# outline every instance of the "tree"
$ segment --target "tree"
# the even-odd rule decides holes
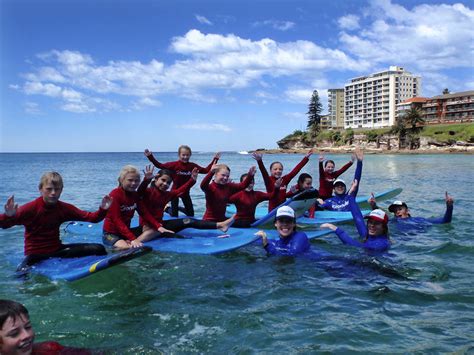
[[[399,141],[399,149],[404,148],[407,142],[411,150],[417,147],[419,142],[419,138],[418,135],[423,128],[425,121],[422,117],[420,111],[416,108],[412,107],[408,112],[397,118],[395,125],[392,127],[391,132],[398,135]]]
[[[451,93],[450,92],[448,88],[445,88],[442,93],[444,95]]]
[[[308,117],[308,121],[307,128],[311,131],[313,136],[316,136],[320,129],[321,115],[322,109],[322,105],[320,101],[318,91],[314,90],[312,94],[308,108],[308,112],[307,113]]]

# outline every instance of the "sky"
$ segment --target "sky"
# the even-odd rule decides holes
[[[452,92],[474,90],[474,1],[362,0],[250,0],[187,0],[0,0],[0,71],[0,152],[102,152],[175,151],[180,144],[188,144],[195,152],[236,151],[277,147],[277,141],[295,130],[306,128],[308,104],[313,91],[317,89],[326,114],[328,88],[343,88],[352,78],[385,70],[394,64],[422,78],[421,97],[439,96],[445,87]]]

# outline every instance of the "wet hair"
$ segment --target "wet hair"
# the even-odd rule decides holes
[[[332,160],[326,160],[324,164],[324,167],[326,167],[328,163],[332,163],[335,167],[335,162]]]
[[[180,154],[181,150],[188,150],[190,154],[191,155],[192,155],[192,151],[190,147],[187,145],[180,145],[178,149],[178,155]]]
[[[119,174],[118,179],[119,186],[122,186],[122,183],[126,175],[130,173],[136,174],[139,176],[140,176],[140,172],[139,171],[135,166],[131,165],[125,165],[121,170]]]
[[[307,179],[311,179],[312,181],[312,176],[310,174],[306,173],[303,173],[299,175],[297,182],[298,186],[299,186],[304,183],[304,181]]]
[[[242,174],[240,178],[240,182],[243,182],[247,176],[248,174],[249,173],[246,173]],[[252,177],[252,179],[251,181],[255,182],[254,181],[254,177]]]
[[[5,300],[1,299],[0,302],[0,329],[2,329],[7,319],[11,317],[15,321],[19,317],[26,316],[29,320],[29,314],[27,309],[21,304],[17,302],[9,300]]]
[[[43,186],[48,183],[52,183],[54,187],[56,187],[62,189],[63,187],[63,180],[60,174],[57,172],[51,171],[53,172],[47,172],[43,174],[40,180],[39,185],[39,189],[42,189]]]
[[[220,171],[221,170],[225,169],[230,173],[231,170],[230,169],[226,164],[218,164],[214,167],[216,168],[216,172]]]
[[[282,167],[283,169],[283,164],[281,162],[277,161],[273,162],[272,162],[270,166],[270,171],[275,164],[280,164]]]

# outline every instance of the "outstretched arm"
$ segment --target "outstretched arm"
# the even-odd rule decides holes
[[[6,203],[4,206],[5,211],[5,215],[8,217],[11,217],[15,215],[18,208],[18,204],[15,203],[14,199],[14,195],[13,195],[8,198]]]
[[[449,195],[447,191],[445,192],[446,210],[446,211],[443,217],[439,218],[432,218],[428,219],[431,223],[436,224],[440,224],[449,223],[452,221],[453,207],[454,203],[454,199]]]
[[[140,197],[143,197],[145,194],[149,184],[153,177],[154,167],[150,166],[152,165],[147,165],[143,171],[144,175],[143,181],[142,181],[137,190],[138,193]]]
[[[310,157],[313,153],[313,149],[310,149],[303,159],[294,167],[292,171],[283,177],[283,181],[282,185],[288,185],[289,183],[300,171],[308,162]]]
[[[262,154],[255,152],[251,154],[253,155],[252,156],[257,162],[257,164],[262,175],[267,192],[272,192],[273,188],[271,180],[269,176],[268,172],[263,163]]]
[[[163,164],[157,161],[154,157],[151,151],[147,149],[145,149],[144,152],[144,154],[153,165],[159,169],[167,169],[167,167]]]

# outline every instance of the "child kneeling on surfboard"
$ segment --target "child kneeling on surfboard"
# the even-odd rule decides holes
[[[41,178],[39,185],[40,197],[20,207],[16,204],[13,195],[8,199],[5,208],[5,214],[0,214],[0,227],[9,228],[15,225],[23,225],[25,229],[24,259],[17,269],[21,272],[27,271],[30,266],[40,261],[53,257],[69,258],[93,255],[106,255],[107,253],[103,245],[94,243],[83,243],[63,244],[60,238],[60,232],[59,228],[62,223],[68,221],[86,221],[95,223],[103,220],[112,202],[112,198],[107,195],[103,197],[99,210],[95,212],[83,211],[72,205],[59,200],[63,189],[63,181],[61,175],[56,172],[47,172]]]

